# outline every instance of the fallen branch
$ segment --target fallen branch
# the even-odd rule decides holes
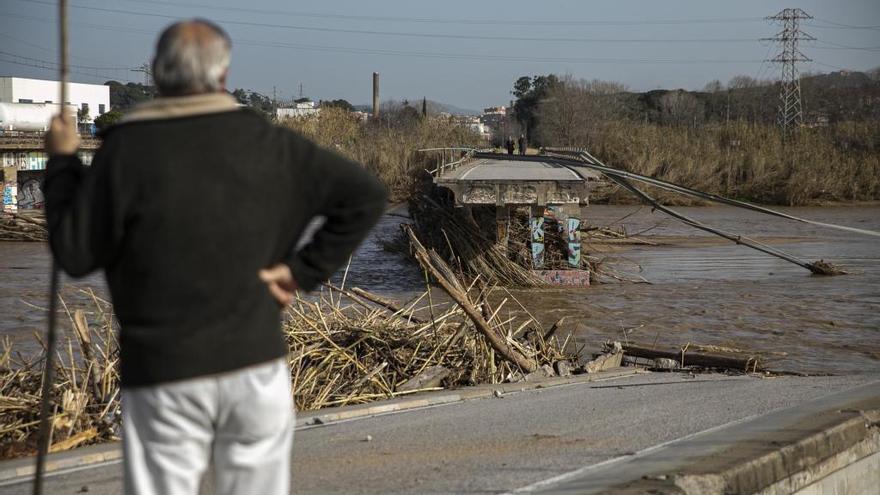
[[[626,355],[642,358],[651,359],[665,358],[674,360],[680,363],[682,367],[689,366],[698,366],[710,368],[718,368],[749,372],[760,371],[763,367],[756,356],[735,357],[719,354],[690,352],[685,348],[678,350],[661,350],[633,344],[623,344],[623,350]]]
[[[405,227],[415,251],[415,257],[422,267],[432,275],[441,287],[462,309],[474,324],[477,329],[486,339],[494,350],[507,360],[515,364],[527,373],[531,373],[537,369],[537,364],[514,348],[504,339],[495,332],[474,306],[465,293],[457,288],[432,262],[428,253],[415,236],[411,228]],[[445,271],[450,272],[449,268],[445,266]]]

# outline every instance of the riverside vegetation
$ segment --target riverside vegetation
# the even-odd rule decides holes
[[[322,109],[321,113],[315,116],[286,119],[281,123],[323,146],[336,151],[363,164],[377,175],[390,189],[392,201],[403,201],[409,197],[418,172],[435,166],[431,155],[417,151],[421,149],[441,147],[475,147],[481,144],[476,134],[450,117],[440,116],[421,117],[413,107],[402,105],[386,109],[378,120],[365,123],[359,122],[354,114],[344,109],[332,107]]]
[[[526,126],[532,145],[585,147],[606,164],[716,194],[767,204],[803,205],[827,202],[871,201],[880,199],[880,69],[867,74],[842,72],[804,77],[805,124],[784,137],[777,123],[779,83],[757,81],[745,76],[734,77],[726,88],[716,80],[702,91],[660,90],[634,94],[620,83],[552,75],[519,78],[512,92],[517,97],[512,118],[504,125],[516,131]],[[629,195],[615,191],[607,199],[612,202],[632,201]],[[682,202],[659,193],[660,199]]]
[[[795,132],[784,144],[779,128],[770,124],[752,124],[744,122],[708,124],[698,128],[637,123],[630,121],[614,121],[605,123],[579,142],[608,165],[719,195],[761,203],[796,206],[828,202],[872,201],[880,199],[880,122],[843,122],[819,128],[805,128]],[[614,191],[607,201],[618,203],[634,201],[626,191]],[[682,204],[682,198],[656,192],[665,201]]]

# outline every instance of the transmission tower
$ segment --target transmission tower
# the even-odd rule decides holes
[[[779,122],[785,135],[793,128],[803,124],[803,114],[799,73],[796,64],[800,62],[807,62],[812,61],[798,49],[798,42],[816,40],[812,35],[802,32],[799,25],[801,20],[814,18],[798,8],[788,8],[775,15],[765,18],[773,23],[782,25],[782,29],[775,37],[766,39],[780,44],[782,49],[780,53],[768,61],[782,66],[782,70],[779,115]]]
[[[133,72],[140,72],[144,74],[144,86],[150,86],[152,82],[152,69],[150,64],[145,62],[137,68],[129,69]]]

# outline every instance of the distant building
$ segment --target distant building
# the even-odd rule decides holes
[[[283,105],[276,108],[276,118],[279,120],[290,118],[303,117],[318,114],[320,111],[315,102],[309,100],[294,103],[291,105]]]
[[[58,81],[5,76],[0,78],[0,103],[41,104],[59,105],[60,85]],[[110,90],[109,86],[95,84],[73,83],[68,83],[68,101],[63,103],[75,106],[81,115],[83,122],[93,123],[95,118],[110,110]]]
[[[508,115],[508,108],[504,106],[500,106],[496,107],[490,107],[483,110],[483,112],[479,118],[480,122],[488,126],[493,129],[499,129]]]

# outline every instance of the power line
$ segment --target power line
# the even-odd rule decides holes
[[[109,67],[89,66],[72,64],[68,64],[69,67],[73,68],[93,70],[108,70],[112,71],[119,70],[130,70],[132,67]],[[12,53],[7,52],[0,50],[0,54],[25,60],[39,63],[56,64],[53,62],[24,56]]]
[[[358,21],[406,22],[421,23],[444,24],[482,25],[549,26],[617,26],[640,25],[665,25],[754,22],[763,21],[762,17],[688,19],[642,20],[635,21],[615,20],[593,21],[567,20],[553,20],[531,19],[527,20],[505,19],[442,18],[424,17],[386,16],[377,16],[342,14],[335,14],[308,12],[221,6],[202,3],[186,3],[156,0],[123,0],[132,3],[163,5],[181,8],[194,8],[243,13],[251,13],[325,19],[351,20]]]
[[[830,47],[814,46],[810,47],[816,49],[837,50],[852,50],[875,51],[880,51],[880,46],[855,46],[840,44],[832,42],[821,40],[815,40],[816,42],[831,45]]]
[[[724,59],[661,59],[639,58],[635,59],[615,58],[538,57],[532,57],[501,55],[483,55],[463,53],[449,53],[359,48],[353,47],[276,42],[238,38],[234,38],[233,42],[237,45],[291,49],[324,52],[422,58],[485,61],[516,62],[558,63],[611,64],[643,64],[647,63],[666,64],[726,64],[759,63],[761,60],[742,59],[738,60]],[[82,22],[70,22],[75,26],[116,32],[141,34],[151,36],[155,35],[154,31],[129,28],[122,28]],[[4,14],[7,16],[45,23],[50,21],[46,19],[34,16],[26,16],[18,14]]]
[[[57,73],[59,67],[58,64],[48,62],[25,62],[18,60],[9,60],[7,55],[0,54],[0,63],[5,63],[42,69],[58,74]],[[124,77],[118,77],[75,69],[70,69],[69,72],[75,74],[91,77],[95,79],[112,80],[122,80],[128,82],[132,80]]]
[[[485,41],[528,42],[589,43],[745,43],[757,41],[752,38],[679,38],[666,39],[648,38],[637,39],[603,38],[547,37],[513,36],[470,35],[446,33],[432,33],[354,29],[320,27],[232,20],[228,19],[214,19],[220,24],[283,29],[302,31],[400,37],[443,39],[460,39]],[[176,20],[179,16],[119,9],[74,5],[70,8],[111,13],[120,13],[130,15]],[[40,0],[17,0],[23,2],[43,5],[54,6],[51,2]]]
[[[5,33],[0,33],[0,37],[6,38],[22,45],[27,46],[38,49],[44,52],[52,54],[57,54],[58,52],[57,48],[53,49],[48,47],[30,42],[30,41],[21,39],[14,36],[9,35]],[[72,55],[69,55],[70,58],[75,59],[87,61],[97,61],[97,59]]]
[[[819,24],[811,23],[807,24],[811,27],[814,27],[826,29],[843,29],[866,30],[880,30],[880,26],[853,25],[849,24],[840,23],[833,21],[823,19],[819,18],[814,18],[813,20],[825,23],[831,25],[825,26]]]

